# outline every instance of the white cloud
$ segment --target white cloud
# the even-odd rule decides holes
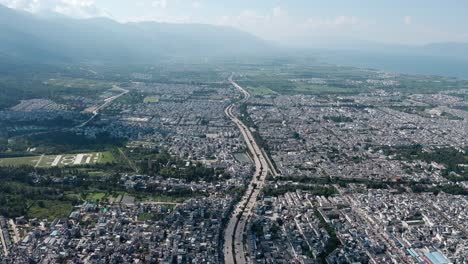
[[[321,17],[300,17],[291,15],[282,7],[278,6],[265,13],[261,13],[250,10],[245,10],[236,16],[223,16],[218,20],[218,24],[232,26],[254,34],[263,38],[281,43],[298,45],[314,43],[344,35],[347,37],[355,37],[363,33],[368,26],[367,23],[356,16],[346,15],[325,18]]]
[[[8,7],[16,9],[19,9],[31,12],[35,12],[38,8],[40,5],[40,1],[34,0],[0,0],[0,3],[7,6]]]
[[[110,16],[108,13],[100,9],[95,5],[94,0],[0,0],[0,3],[12,8],[18,9],[34,13],[49,11],[55,12],[69,16],[83,18],[93,17],[100,16]]]
[[[280,7],[274,7],[270,12],[265,14],[261,14],[249,9],[243,11],[236,16],[223,16],[219,19],[217,24],[237,27],[242,29],[256,32],[260,28],[268,29],[283,25],[290,24],[285,21],[289,19],[286,12]]]
[[[342,25],[356,25],[359,23],[359,19],[357,17],[353,16],[338,16],[337,18],[336,16],[334,23],[339,26]]]
[[[409,25],[411,25],[413,23],[413,19],[412,16],[406,16],[403,18],[404,24]]]
[[[200,8],[201,7],[201,3],[198,1],[193,1],[191,5],[192,5],[193,8]]]
[[[152,6],[156,8],[166,9],[168,5],[168,4],[167,0],[156,0],[152,2]]]
[[[123,23],[134,22],[146,22],[150,21],[166,23],[170,23],[185,24],[194,23],[192,17],[188,16],[175,16],[160,14],[153,14],[149,15],[144,15],[132,16],[125,18],[127,19],[118,20]]]
[[[336,29],[348,27],[356,27],[362,25],[363,25],[363,23],[358,17],[352,16],[338,16],[334,18],[308,18],[305,23],[308,27],[315,29],[332,28],[336,28]]]
[[[285,10],[284,10],[279,6],[278,6],[274,8],[273,9],[272,13],[273,17],[277,17],[286,16],[287,14]]]

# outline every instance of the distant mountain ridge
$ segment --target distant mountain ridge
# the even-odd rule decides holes
[[[368,56],[382,55],[386,56],[405,55],[428,57],[432,56],[452,58],[458,60],[468,61],[468,43],[434,43],[420,46],[412,45],[396,45],[357,40],[347,45],[343,45],[346,41],[333,41],[324,48],[314,48],[305,46],[294,48],[281,47],[250,34],[231,27],[197,24],[175,24],[152,22],[128,23],[123,24],[107,18],[74,19],[55,13],[33,14],[8,8],[0,4],[0,61],[40,62],[91,63],[154,63],[162,59],[180,58],[185,59],[211,57],[221,57],[264,56],[279,55],[301,57],[307,56],[318,57],[327,57],[331,54],[336,57],[352,54],[354,60],[365,60]]]
[[[130,23],[123,24],[107,18],[75,19],[62,16],[37,16],[23,11],[19,11],[0,5],[0,58],[8,58],[12,60],[47,62],[102,62],[153,63],[160,58],[173,57],[235,56],[240,55],[253,55],[266,54],[275,50],[273,45],[248,33],[229,27],[199,24],[173,24],[152,22]]]

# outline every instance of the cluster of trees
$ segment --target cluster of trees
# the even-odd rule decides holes
[[[101,190],[106,192],[117,191],[123,191],[122,187],[119,185],[120,175],[113,174],[104,178],[94,177],[90,177],[87,173],[75,168],[35,168],[31,166],[20,166],[16,167],[0,167],[0,207],[0,214],[8,217],[27,216],[29,208],[39,201],[59,201],[74,205],[80,202],[76,196],[69,196],[64,193],[81,193],[91,189],[96,190]],[[69,181],[53,182],[52,177],[61,178],[70,175],[76,176],[75,180]]]
[[[327,242],[326,246],[322,252],[317,256],[317,259],[319,263],[327,263],[326,258],[329,254],[330,254],[341,244],[337,236],[335,231],[325,220],[320,213],[316,210],[315,211],[315,215],[320,221],[322,229],[323,228],[326,230],[330,237],[330,238]]]
[[[0,137],[0,153],[3,152],[7,151],[9,148],[9,143],[7,138]]]
[[[460,117],[452,114],[448,112],[442,112],[441,117],[444,117],[448,119],[449,120],[462,121],[465,119],[462,117]]]
[[[80,119],[75,119],[73,120],[64,118],[63,116],[58,116],[52,119],[38,119],[26,121],[19,121],[13,120],[3,121],[3,125],[7,126],[11,125],[12,126],[20,126],[18,125],[27,126],[31,126],[52,127],[70,127],[78,124],[84,120],[86,116],[84,115],[78,115],[78,114],[74,117],[84,117]]]
[[[323,116],[324,120],[328,120],[332,121],[336,123],[340,123],[353,122],[353,119],[349,117],[343,116]]]
[[[132,153],[128,153],[132,159],[137,160],[136,164],[141,173],[149,175],[159,175],[168,178],[174,178],[185,179],[188,181],[198,181],[203,180],[209,182],[214,182],[220,180],[218,177],[219,174],[223,180],[229,178],[229,175],[222,170],[216,170],[213,168],[208,168],[199,163],[194,164],[190,163],[189,166],[186,166],[187,161],[179,158],[173,157],[168,153],[164,151],[160,152],[156,149],[152,150],[148,149],[134,149]]]
[[[29,208],[40,201],[60,202],[64,202],[71,205],[79,202],[75,196],[65,195],[65,193],[73,193],[77,194],[92,191],[96,191],[109,193],[126,191],[120,184],[120,167],[115,164],[98,164],[94,165],[87,165],[72,167],[35,168],[31,166],[0,167],[0,182],[2,182],[0,189],[0,214],[10,217],[14,217],[24,215],[28,215]],[[164,152],[151,156],[155,158],[152,165],[152,169],[155,173],[165,177],[184,178],[190,181],[202,180],[209,181],[214,181],[218,180],[217,175],[221,174],[228,178],[228,175],[210,168],[203,167],[200,163],[195,166],[185,166],[185,161],[171,157],[168,153]],[[91,170],[102,170],[107,172],[108,176],[92,177],[87,172]],[[180,190],[169,194],[175,196],[190,196],[195,194],[191,191],[187,190]],[[144,191],[145,195],[152,194],[156,190],[148,185],[148,189]],[[54,181],[53,178],[64,179],[58,182]],[[148,170],[148,162],[140,163],[146,165],[146,170]],[[142,193],[141,189],[134,194]]]
[[[240,85],[244,87],[267,87],[272,90],[278,93],[283,94],[295,94],[297,86],[294,82],[288,80],[275,78],[271,76],[265,77],[267,78],[260,77],[254,78],[256,79],[244,80],[240,81]]]
[[[35,200],[63,199],[62,193],[58,189],[50,187],[33,186],[33,177],[30,175],[34,172],[34,168],[29,166],[23,166],[21,167],[0,167],[0,180],[3,184],[0,184],[0,214],[9,217],[14,217],[26,215],[29,208]]]
[[[0,109],[3,109],[11,107],[17,104],[22,100],[38,98],[47,98],[53,100],[62,100],[62,96],[67,95],[85,96],[86,97],[94,96],[106,89],[101,88],[89,87],[81,86],[83,87],[74,87],[71,89],[65,85],[51,85],[44,82],[51,76],[55,76],[50,73],[41,73],[42,76],[37,76],[31,77],[31,71],[28,75],[14,72],[6,78],[0,78],[0,89],[2,92],[2,96],[0,96]],[[48,68],[47,66],[41,65],[33,69],[28,69],[37,74],[36,68],[37,69],[41,67]],[[62,71],[62,69],[55,69],[58,71]]]
[[[67,202],[70,204],[78,204],[80,200],[68,196],[64,196],[62,191],[60,188],[46,187],[40,187],[30,186],[26,184],[21,184],[17,182],[3,182],[0,186],[0,214],[9,217],[14,217],[23,216],[28,214],[28,210],[37,200],[40,207],[45,202],[39,202],[45,200],[62,201]]]
[[[427,106],[392,106],[389,108],[395,109],[395,110],[410,114],[418,114],[422,113],[428,109],[430,108]]]
[[[438,194],[439,192],[443,192],[454,195],[468,195],[468,190],[460,186],[456,185],[444,185],[434,186],[419,184],[412,184],[411,187],[412,191],[416,193],[427,192],[433,192],[434,194]]]
[[[150,94],[143,93],[136,91],[133,90],[128,93],[118,98],[116,102],[121,103],[134,105],[135,104],[143,103],[145,97],[149,95]],[[109,112],[111,110],[105,109],[105,111]]]
[[[35,146],[44,146],[49,154],[56,154],[89,151],[103,151],[110,148],[121,147],[125,145],[127,139],[113,137],[107,132],[98,133],[95,138],[91,138],[84,135],[79,135],[75,133],[66,131],[54,131],[44,134],[34,135],[28,138],[31,144]]]
[[[219,180],[216,176],[215,169],[211,168],[207,168],[198,163],[194,166],[183,167],[184,165],[179,163],[176,167],[168,166],[162,168],[159,172],[161,176],[169,178],[180,178],[185,179],[188,181],[196,181],[203,180],[209,182],[213,182]],[[224,174],[223,178],[228,178],[227,174]],[[178,166],[183,165],[180,167]]]
[[[264,220],[262,219],[257,219],[252,222],[251,229],[254,234],[258,237],[260,237],[264,235],[263,227],[264,225]],[[273,238],[277,238],[279,234],[280,230],[280,227],[283,223],[281,218],[278,218],[277,221],[272,223],[270,230]]]
[[[421,160],[429,163],[434,162],[445,165],[445,168],[442,172],[442,176],[453,182],[466,181],[468,180],[468,170],[461,164],[468,164],[468,159],[465,153],[468,151],[467,148],[464,153],[452,147],[436,148],[429,151],[423,151],[423,146],[419,144],[414,144],[412,145],[407,145],[391,147],[386,146],[381,148],[386,155],[397,155],[398,158],[408,160]]]
[[[194,91],[193,94],[195,96],[207,96],[211,95],[216,94],[216,89],[209,88],[205,88],[203,89]]]
[[[258,128],[251,118],[247,110],[247,106],[250,104],[245,103],[241,105],[240,106],[240,110],[241,116],[238,118],[248,127],[252,127],[256,129],[252,134],[255,140],[255,141],[261,149],[263,149],[268,156],[271,157],[271,151],[269,146],[267,143],[261,136],[258,132]],[[278,171],[278,168],[274,160],[270,159],[274,168]]]
[[[295,133],[294,131],[292,136],[294,139],[301,140],[302,139],[300,134],[299,133],[295,131]]]

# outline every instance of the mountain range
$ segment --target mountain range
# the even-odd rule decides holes
[[[58,15],[35,15],[27,12],[15,10],[0,5],[0,59],[9,60],[48,62],[85,62],[98,63],[102,62],[153,63],[159,59],[170,57],[186,57],[254,55],[267,53],[274,50],[274,45],[245,32],[230,27],[198,24],[173,24],[152,22],[130,23],[120,23],[107,18],[75,19]]]
[[[41,62],[116,63],[154,63],[162,59],[182,58],[227,57],[246,56],[281,55],[305,57],[330,56],[340,57],[353,56],[353,60],[378,54],[392,57],[396,54],[400,56],[444,57],[459,60],[468,61],[468,43],[437,43],[419,46],[379,44],[362,41],[343,47],[331,45],[328,49],[294,48],[286,48],[260,38],[232,27],[201,24],[175,24],[152,22],[122,23],[106,18],[75,19],[54,13],[48,14],[35,14],[8,8],[0,4],[0,61]]]

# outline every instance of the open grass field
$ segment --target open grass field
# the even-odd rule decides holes
[[[72,88],[84,88],[98,90],[104,90],[112,88],[115,83],[106,81],[94,80],[78,78],[60,78],[56,79],[49,79],[46,84],[57,86],[62,86]]]
[[[155,103],[159,102],[159,96],[148,96],[144,98],[144,103]]]
[[[29,157],[24,157],[10,158],[6,158],[0,159],[0,166],[15,166],[30,165],[34,166],[38,161],[40,157],[38,156],[33,156]]]
[[[94,193],[89,193],[86,197],[87,200],[90,201],[94,201],[94,202],[98,201],[102,201],[107,197],[106,193],[98,192]]]
[[[309,84],[299,83],[293,91],[296,93],[301,94],[356,94],[362,92],[367,92],[367,89],[363,88],[342,88],[333,86],[321,85]]]
[[[89,165],[101,163],[110,163],[114,161],[113,155],[109,152],[95,152],[91,153],[70,154],[56,155],[52,155],[36,156],[28,157],[8,158],[0,159],[0,166],[15,166],[28,165],[38,167],[59,167],[70,166]]]
[[[301,83],[290,83],[288,88],[282,87],[276,87],[268,88],[262,85],[258,86],[248,86],[247,88],[250,93],[254,96],[265,96],[283,94],[293,95],[298,94],[310,94],[314,95],[327,94],[355,94],[368,91],[364,88],[343,88],[331,86]]]
[[[58,217],[67,217],[70,213],[73,207],[70,202],[54,201],[49,201],[38,201],[33,204],[30,208],[28,212],[28,217],[30,218],[47,219],[51,220]]]
[[[138,220],[141,221],[145,221],[152,220],[154,217],[155,216],[151,213],[147,212],[143,212],[143,213],[138,214]]]
[[[257,87],[250,86],[246,88],[249,90],[248,91],[254,96],[265,96],[277,94],[276,92],[266,87],[262,86]]]
[[[292,95],[305,94],[312,95],[335,94],[356,94],[369,91],[366,87],[345,87],[344,84],[342,86],[330,84],[331,85],[323,84],[315,84],[302,81],[294,81],[287,79],[289,78],[293,79],[293,77],[284,77],[285,79],[280,78],[277,76],[273,76],[270,78],[263,77],[259,79],[252,78],[247,80],[239,81],[240,85],[246,87],[253,96],[284,95]]]

